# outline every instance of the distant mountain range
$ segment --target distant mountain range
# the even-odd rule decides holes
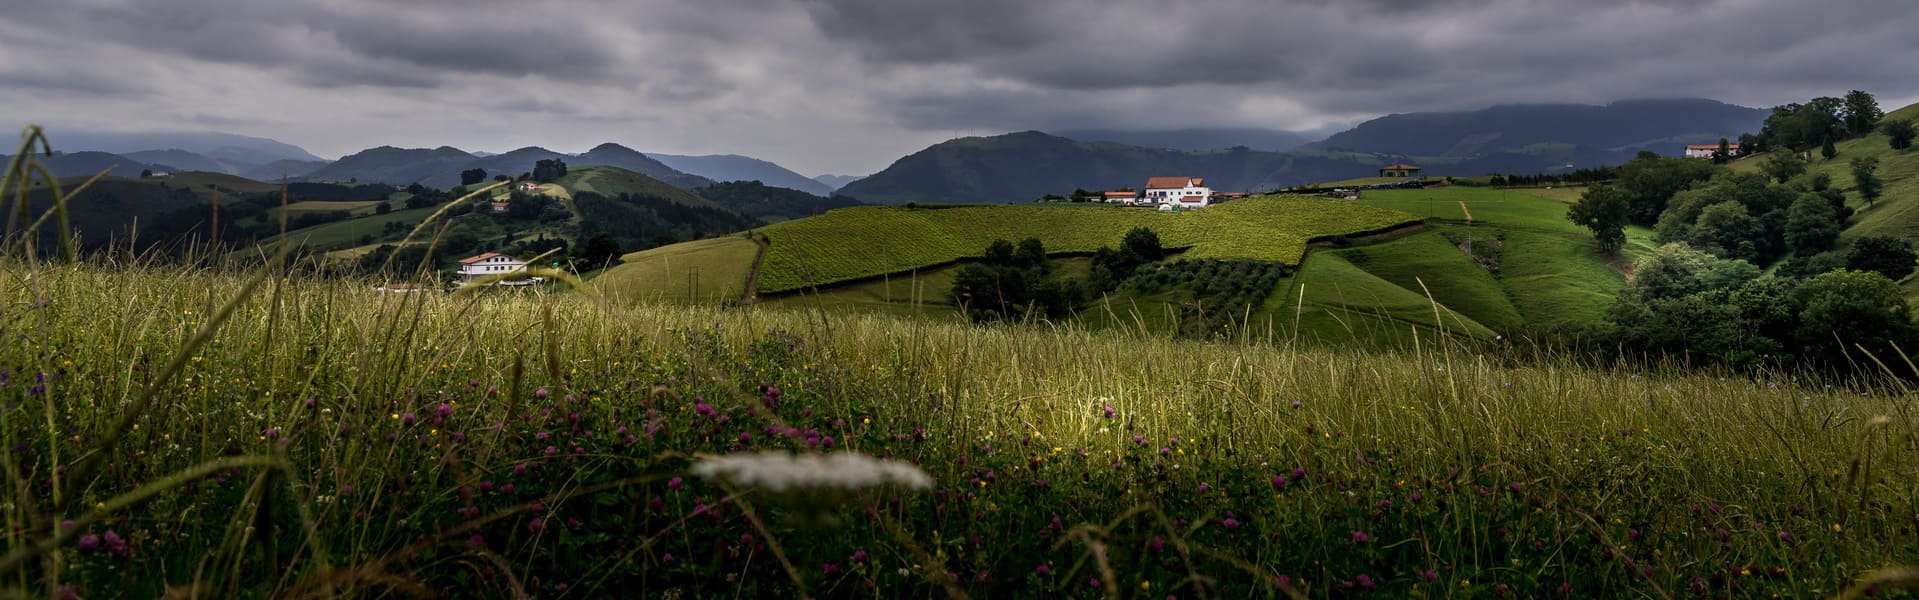
[[[297,146],[271,139],[215,132],[115,132],[49,127],[46,133],[55,151],[94,151],[125,155],[138,152],[179,150],[201,156],[217,163],[240,168],[263,165],[279,160],[318,161],[322,159]]]
[[[1427,175],[1529,174],[1622,163],[1643,149],[1676,156],[1686,143],[1706,143],[1758,130],[1768,112],[1709,100],[1628,100],[1607,105],[1511,105],[1466,112],[1390,115],[1286,152],[1259,151],[1239,143],[1237,148],[1201,150],[1164,148],[1072,139],[1034,131],[950,140],[898,160],[883,171],[846,185],[837,192],[869,203],[938,202],[1020,202],[1048,194],[1066,194],[1077,188],[1096,190],[1138,186],[1154,175],[1203,177],[1214,190],[1257,191],[1375,175],[1380,165],[1410,161],[1427,167]],[[1131,139],[1168,145],[1185,137],[1143,134]],[[1082,137],[1124,137],[1085,132],[1075,132]]]
[[[1369,121],[1304,147],[1311,149],[1341,150],[1426,156],[1459,157],[1499,152],[1523,152],[1543,146],[1572,146],[1624,155],[1622,161],[1643,148],[1671,155],[1685,143],[1707,143],[1758,130],[1770,111],[1737,106],[1706,99],[1675,99],[1667,100],[1627,100],[1604,105],[1548,104],[1497,106],[1476,111],[1394,114]]]
[[[1143,131],[1113,130],[1071,130],[1052,132],[1056,135],[1080,141],[1099,142],[1112,142],[1143,147],[1193,151],[1239,147],[1275,152],[1289,150],[1325,137],[1321,134],[1280,130],[1243,128],[1238,129],[1216,128],[1210,129],[1147,130]]]
[[[538,147],[527,147],[500,154],[482,157],[448,146],[429,149],[407,149],[385,146],[358,152],[306,174],[309,180],[376,182],[403,186],[418,183],[426,186],[444,189],[459,185],[462,172],[476,168],[485,170],[489,178],[499,175],[515,176],[531,171],[538,161],[558,159],[570,166],[612,166],[646,175],[683,189],[712,184],[712,180],[678,171],[637,151],[608,142],[578,155],[565,154]]]

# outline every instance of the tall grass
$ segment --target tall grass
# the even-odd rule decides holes
[[[1044,324],[993,327],[808,312],[659,306],[611,307],[580,293],[374,294],[382,280],[306,279],[272,267],[218,268],[151,263],[114,254],[61,262],[12,254],[0,259],[0,512],[6,520],[0,588],[37,596],[369,596],[392,595],[975,597],[1549,596],[1831,595],[1856,581],[1882,591],[1911,580],[1910,572],[1875,568],[1919,561],[1919,455],[1911,392],[1897,383],[1861,379],[1830,387],[1785,373],[1740,377],[1652,368],[1597,370],[1545,355],[1519,365],[1443,343],[1400,354],[1371,354],[1240,335],[1237,343],[1206,343]],[[689,467],[702,457],[767,450],[850,451],[918,463],[935,488],[787,494],[698,479]]]

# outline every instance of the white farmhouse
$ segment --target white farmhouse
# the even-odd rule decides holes
[[[1186,177],[1150,177],[1141,198],[1146,201],[1154,203],[1171,203],[1182,209],[1204,207],[1209,204],[1213,193],[1211,189],[1204,186],[1204,180],[1200,178]]]
[[[1684,156],[1687,158],[1703,158],[1708,159],[1712,158],[1719,148],[1718,144],[1689,144],[1685,146]],[[1728,144],[1728,152],[1736,157],[1739,153],[1740,147],[1738,143]]]
[[[488,252],[461,260],[456,282],[463,285],[486,277],[523,270],[527,263],[515,257],[494,252]],[[538,282],[539,278],[501,279],[496,285],[528,285]]]

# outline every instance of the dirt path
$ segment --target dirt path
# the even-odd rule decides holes
[[[769,242],[763,237],[759,235],[753,235],[752,239],[758,247],[755,257],[751,266],[737,304],[742,306],[756,303],[758,299],[757,285],[763,261],[768,250]]]

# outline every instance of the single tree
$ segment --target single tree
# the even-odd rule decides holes
[[[1802,194],[1789,209],[1784,231],[1785,241],[1795,254],[1807,256],[1830,249],[1841,231],[1841,224],[1836,220],[1832,207],[1826,200],[1815,194]]]
[[[1616,186],[1605,184],[1590,186],[1582,195],[1579,201],[1568,209],[1569,220],[1592,231],[1600,251],[1609,254],[1616,253],[1625,243],[1624,227],[1628,224],[1630,213],[1628,194]]]
[[[375,210],[376,214],[384,215],[390,213],[392,208],[391,203],[383,201],[376,205]]]
[[[1003,239],[996,239],[988,245],[983,255],[985,264],[997,266],[1012,265],[1014,261],[1015,248],[1013,244]]]
[[[140,178],[149,178],[153,177],[153,172],[149,169],[144,169],[139,173]]]
[[[1729,161],[1733,157],[1729,141],[1727,138],[1722,137],[1719,141],[1717,149],[1713,152],[1712,161],[1716,164],[1723,164]]]
[[[1822,143],[1820,152],[1822,157],[1828,161],[1832,160],[1837,154],[1836,147],[1831,138],[1826,138]]]
[[[1128,231],[1123,237],[1120,250],[1136,257],[1142,262],[1151,262],[1161,260],[1166,256],[1160,240],[1155,231],[1144,227],[1137,227]]]
[[[1769,176],[1779,183],[1784,183],[1806,172],[1806,163],[1792,152],[1784,149],[1776,149],[1762,166],[1762,170]]]
[[[475,168],[462,171],[461,176],[461,185],[472,185],[484,181],[487,176],[486,170],[479,168]]]
[[[1876,176],[1877,159],[1872,157],[1857,157],[1850,161],[1851,170],[1855,181],[1856,189],[1869,206],[1873,206],[1877,198],[1881,196],[1883,184]]]
[[[1903,278],[1915,269],[1915,262],[1919,257],[1915,252],[1912,244],[1897,238],[1878,236],[1869,236],[1854,241],[1845,258],[1846,267],[1854,270],[1878,272],[1895,281]]]
[[[1870,133],[1884,115],[1873,95],[1861,90],[1851,90],[1844,98],[1844,104],[1842,115],[1849,135],[1860,136]]]
[[[1889,138],[1889,144],[1892,149],[1903,150],[1910,147],[1915,137],[1915,126],[1912,120],[1896,120],[1883,123],[1881,128]]]
[[[582,260],[589,269],[596,269],[620,264],[623,252],[618,240],[608,233],[599,233],[590,238],[582,249]]]
[[[1014,266],[1024,269],[1044,269],[1047,265],[1047,255],[1042,241],[1032,236],[1021,241],[1015,249],[1012,259]]]

